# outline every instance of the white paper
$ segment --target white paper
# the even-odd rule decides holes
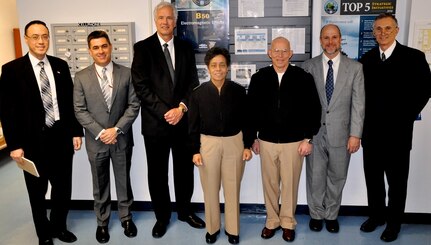
[[[245,29],[235,28],[235,54],[239,55],[244,54],[267,54],[268,42],[267,29]]]
[[[431,20],[425,20],[423,21],[416,21],[414,25],[413,47],[420,50],[425,54],[427,61],[431,69]]]
[[[256,71],[256,65],[254,64],[232,64],[231,67],[231,80],[241,84],[242,85],[247,89],[250,82],[251,77]]]
[[[282,0],[282,16],[308,16],[309,6],[309,0]]]
[[[305,28],[273,28],[272,31],[272,39],[276,38],[281,36],[286,38],[290,41],[291,49],[292,50],[294,54],[304,54],[305,52]]]
[[[201,84],[210,80],[210,77],[209,72],[206,65],[196,65],[197,69],[198,76],[200,84]]]
[[[264,0],[238,0],[238,17],[264,17]]]

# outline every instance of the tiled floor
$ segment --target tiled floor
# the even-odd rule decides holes
[[[29,245],[38,243],[32,221],[29,203],[22,174],[15,165],[3,152],[0,156],[0,240],[0,245]],[[206,231],[193,229],[185,223],[176,220],[176,214],[172,219],[165,236],[159,239],[154,239],[151,235],[151,230],[155,220],[153,212],[134,212],[134,219],[138,228],[138,235],[134,238],[127,238],[124,234],[115,212],[111,218],[110,230],[111,238],[107,244],[117,245],[121,244],[142,244],[146,245],[157,244],[184,244],[188,245],[197,244],[206,244],[204,239]],[[298,225],[296,231],[297,236],[292,244],[305,245],[329,244],[358,245],[386,244],[379,239],[384,227],[379,227],[374,233],[364,233],[359,230],[360,224],[367,218],[360,216],[343,216],[339,217],[341,228],[338,234],[328,233],[325,229],[320,232],[313,232],[309,230],[308,225],[309,216],[305,215],[297,215]],[[253,214],[241,214],[241,223],[240,243],[249,245],[258,244],[286,244],[279,231],[272,239],[264,240],[259,235],[265,221],[265,216]],[[92,211],[81,211],[71,210],[68,225],[70,230],[78,237],[77,245],[87,245],[98,244],[95,238],[96,222],[95,217]],[[404,224],[399,237],[393,244],[431,245],[431,225],[424,225]],[[229,244],[223,231],[215,244]],[[65,244],[55,239],[54,244]],[[203,213],[197,214],[203,218]]]

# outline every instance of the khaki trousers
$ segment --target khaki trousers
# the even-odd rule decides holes
[[[240,190],[241,181],[244,171],[245,163],[242,159],[244,149],[243,144],[243,137],[241,131],[239,134],[229,137],[221,137],[201,135],[201,147],[200,152],[202,157],[203,165],[199,167],[200,178],[204,194],[205,212],[206,228],[209,234],[213,234],[219,230],[221,226],[220,215],[220,205],[219,194],[221,185],[223,186],[225,203],[225,230],[232,235],[239,235],[239,216],[240,212],[239,208]]]
[[[270,229],[274,229],[280,226],[289,229],[295,229],[297,223],[294,216],[296,211],[298,187],[304,158],[299,155],[298,150],[300,142],[278,144],[265,141],[259,139],[261,163],[261,168],[265,205],[267,212],[267,217],[265,226]],[[279,203],[281,197],[281,208]]]

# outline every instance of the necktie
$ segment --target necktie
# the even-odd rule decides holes
[[[327,101],[328,105],[329,105],[332,95],[334,88],[334,82],[333,71],[332,64],[333,66],[333,61],[331,60],[329,60],[328,63],[329,66],[326,79],[326,83],[325,87],[326,91]]]
[[[384,53],[382,53],[381,58],[382,61],[385,61],[386,59],[386,57]]]
[[[50,85],[47,75],[44,69],[44,63],[45,62],[41,61],[37,64],[41,67],[40,76],[40,81],[41,95],[45,112],[45,125],[48,127],[52,127],[55,121],[54,113],[53,102]]]
[[[101,87],[104,98],[109,110],[110,110],[111,104],[111,88],[110,88],[108,79],[106,73],[107,69],[105,66],[102,70],[102,76]]]
[[[168,47],[168,44],[166,43],[164,44],[163,45],[164,49],[164,53],[168,66],[171,78],[172,78],[172,82],[175,83],[175,74],[172,61]]]

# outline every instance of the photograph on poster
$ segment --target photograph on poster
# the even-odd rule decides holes
[[[236,82],[240,84],[246,88],[247,89],[249,85],[251,77],[256,71],[256,65],[254,64],[232,64],[231,67],[231,80]]]
[[[240,28],[235,28],[235,54],[239,55],[242,54],[266,54],[267,52],[268,40],[268,36],[267,29],[249,28],[244,29]]]
[[[209,72],[206,65],[198,65],[200,64],[196,65],[197,69],[198,76],[200,84],[203,84],[201,83],[206,82],[210,80]]]

